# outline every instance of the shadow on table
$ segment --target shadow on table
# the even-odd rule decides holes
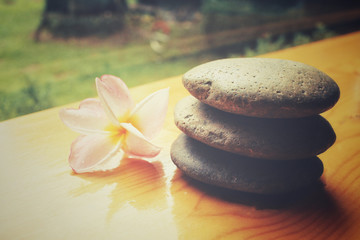
[[[322,207],[330,207],[335,204],[334,200],[330,194],[326,191],[324,183],[320,180],[317,181],[310,185],[284,194],[268,195],[236,191],[206,184],[193,179],[183,174],[181,178],[190,185],[207,195],[227,202],[240,204],[254,207],[257,209],[281,209],[288,208],[295,205],[314,204],[314,202],[320,202]]]
[[[264,195],[247,193],[225,189],[208,185],[192,179],[182,174],[180,170],[177,170],[172,180],[171,193],[174,199],[173,214],[178,226],[180,235],[185,239],[205,230],[211,223],[212,227],[207,230],[209,237],[218,238],[253,238],[265,239],[283,237],[287,239],[311,239],[317,236],[330,236],[346,231],[349,224],[348,217],[336,199],[327,189],[323,181],[319,180],[310,186],[286,194],[276,195]]]

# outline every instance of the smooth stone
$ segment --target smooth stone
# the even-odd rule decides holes
[[[221,110],[241,115],[266,118],[296,118],[319,114],[333,107],[338,100],[340,95],[340,91],[338,86],[334,80],[324,73],[314,67],[298,62],[287,60],[263,58],[228,58],[209,62],[195,67],[184,74],[183,79],[183,83],[186,89],[195,97],[203,102]]]
[[[280,194],[311,185],[319,179],[323,172],[323,165],[320,159],[316,157],[305,159],[290,161],[285,161],[265,160],[245,157],[213,148],[189,137],[182,133],[172,144],[170,153],[172,160],[177,167],[190,177],[205,183],[235,190],[253,193],[270,194]]]
[[[192,96],[188,96],[180,100],[175,107],[174,114],[175,123],[178,128],[187,135],[204,143],[213,147],[238,154],[256,158],[283,160],[288,160],[312,157],[325,151],[335,142],[336,136],[331,126],[328,121],[319,115],[312,116],[304,118],[284,119],[272,119],[248,117],[239,115],[231,114],[214,108],[199,101]]]

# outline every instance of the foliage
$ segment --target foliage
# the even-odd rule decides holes
[[[41,22],[36,33],[36,38],[39,39],[39,35],[45,30],[49,31],[53,36],[62,37],[78,37],[98,35],[99,36],[106,36],[123,31],[125,19],[124,13],[128,8],[125,0],[46,0],[44,13],[42,16]]]
[[[336,34],[336,33],[330,30],[322,23],[317,23],[316,28],[317,29],[313,32],[312,37],[313,41],[317,41],[323,39],[329,38],[335,36]]]
[[[269,35],[262,38],[257,39],[257,42],[255,48],[247,47],[244,50],[244,54],[246,57],[250,57],[282,49],[307,43],[324,39],[335,36],[335,32],[329,30],[323,23],[318,23],[315,29],[312,33],[308,34],[303,34],[305,33],[298,32],[293,35],[292,39],[286,40],[286,35],[281,35],[274,39]]]
[[[5,119],[14,117],[42,110],[53,106],[53,101],[51,96],[52,90],[51,84],[48,83],[41,87],[32,79],[27,78],[26,81],[27,85],[19,92],[14,93],[0,92],[0,103],[1,101],[0,110],[0,121]]]
[[[70,37],[75,37],[98,36],[102,37],[108,36],[115,33],[121,32],[124,26],[124,16],[112,15],[102,14],[104,15],[88,16],[68,15],[56,14],[52,13],[47,15],[46,26],[44,26],[45,29],[52,33],[53,36],[65,38]]]
[[[286,48],[286,40],[284,36],[279,36],[277,39],[273,40],[272,39],[270,35],[268,35],[265,37],[257,39],[256,43],[256,47],[254,49],[247,47],[245,49],[245,56],[250,57],[274,51],[281,49]]]
[[[277,0],[268,1],[266,0],[240,0],[242,1],[236,0],[202,0],[202,11],[207,14],[210,13],[220,14],[227,15],[252,15],[256,14],[267,15],[277,15],[285,13],[290,10],[292,10],[300,5],[301,5],[301,1]]]
[[[253,12],[254,10],[254,5],[251,1],[247,0],[243,1],[233,0],[204,0],[202,6],[202,12],[206,14],[212,14],[212,13],[228,15],[241,14],[248,14]]]
[[[105,12],[123,12],[127,7],[126,0],[46,0],[45,5],[45,12],[52,12],[68,14],[79,14],[94,15],[101,14]]]
[[[211,33],[228,29],[237,29],[243,27],[257,26],[271,22],[278,21],[286,21],[286,19],[292,19],[295,17],[300,17],[304,15],[304,13],[301,1],[277,0],[270,1],[262,0],[203,0],[201,10],[204,16],[204,29],[206,33]]]

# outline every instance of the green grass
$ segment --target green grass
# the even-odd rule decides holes
[[[127,44],[123,44],[112,41],[78,41],[70,39],[66,40],[53,40],[49,39],[39,42],[33,41],[33,35],[41,20],[45,0],[0,0],[0,121],[36,111],[96,96],[94,79],[104,74],[111,74],[121,77],[126,83],[130,87],[173,76],[182,74],[194,66],[218,57],[215,52],[205,51],[184,56],[181,48],[170,48],[164,54],[165,58],[160,57],[151,49],[147,39],[139,39]],[[274,39],[270,37],[258,39],[255,48],[245,47],[240,53],[232,49],[233,56],[252,56],[316,40],[333,35],[331,31],[327,30],[324,25],[320,25],[311,36],[300,34],[296,34],[290,42],[283,36]],[[182,30],[181,26],[173,29],[177,31]],[[177,41],[173,35],[172,41]],[[197,49],[196,43],[192,48]]]
[[[0,4],[0,102],[0,120],[2,120],[53,106],[61,105],[86,98],[96,96],[94,79],[104,74],[112,74],[121,77],[129,87],[180,74],[197,64],[196,59],[181,59],[163,62],[151,49],[147,41],[134,44],[121,45],[97,43],[93,44],[82,44],[77,41],[46,41],[37,43],[33,41],[33,34],[41,20],[44,1],[36,0],[13,0],[13,4],[6,4],[4,0]]]

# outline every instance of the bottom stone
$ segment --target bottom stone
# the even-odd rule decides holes
[[[253,193],[268,194],[277,194],[289,192],[315,183],[323,173],[323,165],[321,161],[318,157],[303,159],[284,161],[258,159],[246,157],[217,149],[211,147],[189,137],[182,133],[173,143],[171,149],[171,157],[176,166],[187,175],[202,182],[230,189]]]

